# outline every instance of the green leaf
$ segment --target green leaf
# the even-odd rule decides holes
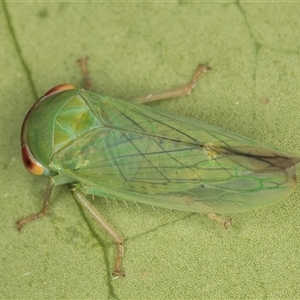
[[[0,164],[1,170],[0,221],[0,298],[43,299],[59,298],[180,299],[225,299],[266,298],[299,299],[300,260],[299,219],[300,209],[299,192],[271,207],[247,213],[232,215],[234,222],[229,229],[225,230],[201,214],[193,214],[119,202],[111,199],[95,198],[93,203],[105,217],[125,238],[124,267],[127,275],[124,279],[113,281],[110,275],[115,255],[115,247],[110,238],[76,203],[67,187],[57,188],[53,196],[49,215],[24,227],[21,233],[16,230],[15,221],[40,209],[47,179],[32,176],[22,167],[19,138],[22,122],[28,110],[38,97],[57,84],[70,83],[80,87],[82,77],[76,62],[78,58],[88,55],[94,91],[128,100],[140,95],[178,86],[187,82],[199,62],[207,64],[213,69],[199,81],[198,85],[189,97],[165,101],[153,105],[163,109],[207,122],[274,146],[286,151],[300,153],[299,82],[300,78],[299,29],[299,3],[238,3],[176,2],[169,3],[123,2],[106,3],[102,2],[29,2],[17,3],[9,1],[1,4],[0,15],[1,56],[0,63],[0,135]]]

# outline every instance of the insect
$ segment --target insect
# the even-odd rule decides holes
[[[39,218],[48,213],[50,197],[54,186],[71,183],[74,196],[81,204],[104,228],[112,237],[117,246],[117,254],[113,275],[118,277],[123,275],[121,260],[123,253],[123,238],[100,214],[84,195],[90,195],[142,203],[167,208],[207,214],[227,227],[230,222],[219,217],[214,213],[233,213],[246,211],[269,205],[287,196],[295,190],[297,185],[295,167],[300,161],[300,156],[281,151],[237,134],[188,118],[183,117],[142,105],[142,103],[189,94],[196,84],[198,78],[210,68],[200,65],[189,83],[184,87],[139,98],[135,102],[130,103],[65,84],[54,87],[38,100],[29,111],[23,123],[21,137],[22,156],[25,167],[33,174],[49,176],[42,209],[38,213],[18,221],[18,229],[28,222]],[[86,65],[86,60],[82,59],[80,63],[86,79],[86,85],[91,86]]]

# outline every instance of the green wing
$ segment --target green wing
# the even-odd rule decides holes
[[[260,143],[197,121],[177,116],[161,111],[84,91],[80,91],[78,96],[82,98],[101,125],[90,130],[74,140],[54,155],[50,166],[62,173],[66,174],[79,182],[78,188],[87,193],[175,209],[203,212],[234,212],[243,211],[270,204],[291,193],[296,187],[295,165],[300,161],[299,157],[274,150]]]

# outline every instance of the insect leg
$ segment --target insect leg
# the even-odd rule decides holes
[[[154,93],[144,96],[139,97],[133,100],[134,103],[146,103],[160,100],[168,98],[181,97],[179,96],[189,95],[195,86],[196,86],[198,78],[202,75],[206,73],[206,72],[211,69],[207,66],[201,65],[199,65],[196,70],[191,80],[184,86],[177,88],[165,91]]]
[[[231,225],[232,220],[231,218],[227,219],[223,219],[222,217],[218,216],[217,215],[213,213],[209,213],[208,216],[211,219],[216,221],[220,224],[226,229]]]
[[[50,176],[48,182],[44,196],[43,206],[39,212],[28,217],[21,219],[16,222],[18,230],[21,231],[22,227],[27,223],[37,219],[47,214],[49,210],[49,206],[51,194],[54,186],[56,185]]]
[[[114,270],[112,274],[117,278],[120,277],[124,276],[124,274],[121,265],[123,253],[124,252],[123,245],[123,237],[110,225],[90,202],[81,194],[75,190],[73,190],[73,193],[75,198],[93,217],[106,231],[111,237],[116,244],[117,246],[117,256],[116,258]]]
[[[77,61],[80,67],[84,77],[84,88],[87,90],[91,90],[91,85],[92,85],[91,81],[91,77],[88,70],[87,66],[87,62],[89,58],[87,55],[86,57],[78,59]]]

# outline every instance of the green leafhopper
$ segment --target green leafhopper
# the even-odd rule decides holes
[[[131,103],[64,84],[51,89],[35,103],[26,116],[22,128],[21,141],[23,162],[28,171],[36,175],[47,175],[49,179],[44,198],[44,203],[40,212],[17,222],[19,230],[26,223],[48,213],[51,193],[54,186],[65,184],[72,184],[72,190],[75,197],[109,233],[117,245],[117,256],[113,275],[122,277],[121,259],[123,252],[123,239],[112,226],[108,224],[100,214],[85,197],[85,194],[153,205],[165,208],[205,213],[222,223],[226,227],[230,221],[217,217],[215,213],[233,213],[246,211],[272,204],[292,193],[297,187],[295,167],[300,161],[300,156],[272,148],[261,143],[204,123],[200,121],[178,116],[139,104],[152,101],[189,94],[196,84],[198,77],[206,72],[209,68],[200,65],[189,83],[184,87],[139,98]],[[84,60],[81,60],[81,66],[86,78],[86,85],[91,86]]]

